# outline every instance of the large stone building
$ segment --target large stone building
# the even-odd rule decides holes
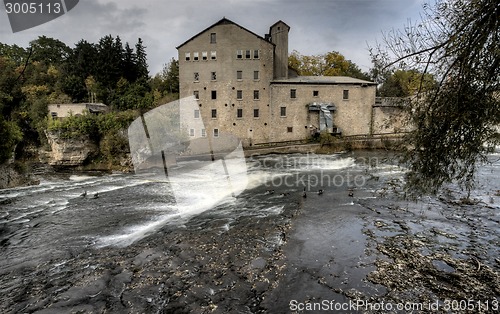
[[[291,141],[305,139],[318,131],[347,135],[373,134],[372,107],[375,103],[376,83],[348,77],[298,76],[288,68],[288,35],[290,28],[286,23],[280,21],[271,26],[268,34],[262,37],[228,19],[224,18],[177,47],[179,55],[179,75],[181,106],[182,99],[195,98],[197,106],[193,107],[192,112],[184,112],[184,127],[189,136],[194,138],[201,137],[217,138],[223,134],[232,134],[240,139],[245,147],[263,143]]]

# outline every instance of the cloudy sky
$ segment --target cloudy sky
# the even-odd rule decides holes
[[[176,47],[191,37],[224,17],[262,36],[269,31],[269,26],[281,19],[290,26],[289,43],[289,52],[296,50],[305,55],[321,54],[330,51],[338,51],[357,64],[365,72],[371,67],[367,47],[382,39],[382,33],[395,28],[401,28],[410,21],[418,21],[424,0],[180,0],[80,0],[79,4],[65,15],[47,23],[18,33],[12,33],[7,15],[3,7],[0,11],[0,42],[27,47],[30,41],[42,35],[61,40],[71,47],[81,39],[96,43],[104,35],[120,36],[123,42],[135,44],[140,36],[147,48],[148,61],[151,75],[160,72],[163,65],[173,57],[177,58]]]

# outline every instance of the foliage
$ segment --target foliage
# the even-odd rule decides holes
[[[406,97],[418,94],[422,90],[430,90],[436,82],[431,74],[427,73],[423,74],[416,70],[404,70],[398,69],[393,74],[388,76],[378,91],[379,96],[384,97]]]
[[[0,164],[5,162],[10,159],[14,150],[15,145],[22,139],[22,133],[20,129],[15,122],[7,121],[2,117],[0,115],[0,138],[2,139],[0,142]]]
[[[117,131],[113,131],[113,132],[105,134],[101,140],[99,144],[101,155],[107,160],[111,161],[115,161],[118,156],[123,156],[124,152],[129,152],[130,150],[127,137],[121,132]]]
[[[96,139],[98,134],[98,129],[96,116],[89,114],[82,115],[72,115],[66,118],[62,119],[49,119],[47,128],[49,131],[58,132],[60,137],[65,139],[72,138],[78,138],[82,136],[88,136],[92,138]]]
[[[50,119],[48,122],[48,130],[51,131],[58,132],[62,138],[77,138],[83,136],[89,136],[97,141],[104,137],[107,134],[114,133],[127,128],[134,119],[138,116],[138,112],[134,111],[124,111],[122,112],[113,112],[97,115],[90,114],[78,115],[72,115],[63,119]]]
[[[32,50],[31,60],[53,65],[58,65],[63,63],[67,58],[71,50],[68,46],[59,40],[51,38],[44,36],[40,36],[39,38],[30,42],[30,46]]]
[[[405,160],[409,164],[408,183],[408,191],[417,195],[424,193],[436,193],[443,184],[455,181],[468,191],[472,188],[477,165],[486,160],[486,155],[500,144],[500,138],[497,128],[500,124],[500,52],[499,48],[500,8],[497,0],[473,0],[451,1],[438,0],[434,5],[424,4],[423,22],[408,26],[401,30],[391,32],[385,36],[386,48],[372,49],[372,58],[385,65],[385,69],[395,66],[405,69],[412,68],[422,73],[417,95],[407,99],[409,122],[414,128],[407,140],[411,145],[408,149]],[[432,74],[438,83],[425,86],[425,74]]]
[[[172,58],[169,63],[165,66],[162,73],[162,77],[165,83],[166,91],[171,94],[179,93],[179,65],[178,61],[173,58]]]
[[[302,76],[348,76],[365,80],[369,80],[369,76],[361,71],[358,66],[349,60],[348,60],[341,54],[335,51],[329,52],[325,54],[312,56],[305,56],[294,50],[289,57],[289,66]]]
[[[10,156],[11,150],[10,138],[23,145],[17,145],[16,153],[22,154],[22,148],[29,145],[42,145],[45,141],[45,131],[48,127],[53,130],[57,129],[66,137],[89,135],[98,141],[110,134],[115,134],[117,129],[126,128],[133,117],[139,115],[137,110],[146,111],[160,104],[165,100],[178,99],[178,64],[175,59],[171,59],[167,76],[158,75],[156,79],[150,79],[148,71],[147,57],[143,41],[139,38],[134,46],[122,42],[119,36],[106,35],[94,44],[81,39],[72,49],[58,39],[41,36],[31,42],[27,48],[0,43],[0,111],[2,115],[1,126],[8,125],[8,128],[2,129],[2,139],[8,139],[0,147],[0,156]],[[108,115],[71,117],[66,121],[48,120],[48,104],[80,103],[83,102],[103,102],[113,109]]]

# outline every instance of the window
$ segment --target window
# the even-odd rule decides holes
[[[250,59],[251,57],[251,51],[250,50],[246,50],[246,54],[245,55],[246,59]]]
[[[213,129],[213,136],[215,137],[219,137],[219,129]]]
[[[210,43],[216,43],[216,33],[211,33],[210,36]]]
[[[254,80],[259,80],[259,71],[254,71]]]
[[[195,135],[195,129],[191,128],[189,131],[189,135],[190,137],[194,137]]]
[[[57,118],[57,112],[51,112],[51,116],[53,119]]]
[[[199,81],[199,73],[198,72],[194,72],[194,81]]]
[[[211,112],[211,116],[213,119],[217,118],[217,109],[212,109]]]
[[[216,90],[212,90],[211,93],[211,98],[212,100],[216,100],[217,98],[217,92]]]
[[[259,59],[259,50],[254,50],[254,59]]]
[[[242,80],[242,71],[237,71],[237,80]]]
[[[196,109],[194,111],[194,117],[195,119],[199,119],[200,117],[200,110]]]
[[[207,60],[208,59],[208,55],[206,51],[205,51],[203,52],[202,53],[202,60]]]
[[[243,116],[243,109],[239,108],[237,110],[237,118],[242,118]]]
[[[343,99],[345,100],[349,99],[349,90],[343,90]]]
[[[205,129],[201,129],[201,135],[202,137],[206,137],[206,130]]]
[[[237,59],[242,59],[243,55],[243,54],[242,50],[237,50]]]
[[[242,90],[237,90],[237,100],[242,100],[243,99],[242,94]]]
[[[216,51],[211,51],[211,60],[216,60]]]
[[[287,127],[287,131],[288,133],[292,133],[293,131],[293,127]]]
[[[254,118],[258,118],[259,116],[259,109],[254,109]]]
[[[282,117],[286,117],[286,107],[280,107],[280,116]]]
[[[313,97],[318,97],[319,95],[319,91],[315,90],[313,92]]]
[[[216,77],[216,72],[211,72],[211,80],[214,81],[216,80],[217,76]]]
[[[193,59],[194,61],[198,61],[199,59],[199,53],[198,52],[194,52],[193,55]]]
[[[290,98],[291,98],[295,99],[296,97],[296,89],[291,89],[290,92]]]
[[[194,91],[193,94],[195,99],[198,100],[199,100],[199,91]]]
[[[186,52],[188,53],[185,53],[185,59],[186,61],[190,61],[190,56],[191,56],[190,52]]]
[[[254,93],[254,100],[259,100],[259,90],[254,90],[253,95]]]

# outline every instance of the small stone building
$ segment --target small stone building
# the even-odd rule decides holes
[[[191,138],[204,137],[218,137],[222,134],[230,134],[239,138],[246,147],[264,143],[303,140],[320,131],[346,135],[368,135],[372,129],[372,107],[375,103],[376,83],[348,77],[300,76],[295,75],[288,69],[288,35],[290,28],[285,22],[279,21],[270,27],[269,33],[263,37],[227,19],[223,18],[177,47],[179,56],[179,77],[181,105],[183,98],[194,97],[198,105],[191,113],[184,111],[184,127]]]
[[[96,114],[104,113],[108,111],[108,106],[101,103],[77,103],[73,104],[49,104],[48,106],[49,116],[53,118],[63,118],[68,117],[71,115],[75,116],[82,115],[85,113]]]

